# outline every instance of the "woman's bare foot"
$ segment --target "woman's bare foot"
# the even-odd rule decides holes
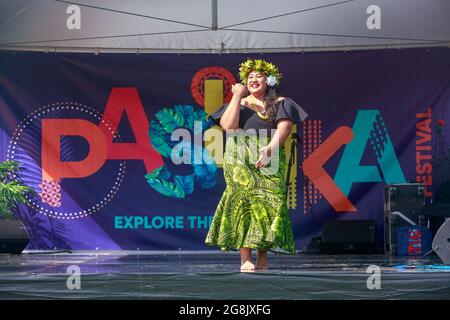
[[[266,263],[266,265],[259,265],[257,264],[255,268],[257,269],[255,270],[264,271],[268,271],[268,267]]]
[[[250,261],[244,261],[246,262],[242,263],[240,270],[242,272],[251,272],[255,271],[255,265]]]
[[[268,270],[267,255],[267,251],[265,250],[258,250],[257,255],[256,268],[257,270],[266,271]]]
[[[268,266],[266,265],[256,265],[256,270],[263,271],[268,271]]]

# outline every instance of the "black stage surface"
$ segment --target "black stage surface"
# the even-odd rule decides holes
[[[239,273],[239,256],[237,252],[186,252],[172,251],[94,252],[54,253],[30,252],[19,255],[0,255],[0,299],[450,299],[450,267],[442,265],[441,261],[435,256],[413,258],[409,257],[394,257],[387,255],[326,255],[300,254],[293,256],[269,254],[269,270],[250,273]],[[81,274],[81,290],[68,290],[67,285],[67,268],[72,265],[80,266]],[[369,265],[375,265],[381,267],[381,288],[369,290],[367,286],[367,280],[370,275],[366,272]]]

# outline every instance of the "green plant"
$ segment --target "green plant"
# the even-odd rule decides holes
[[[26,203],[26,199],[25,195],[28,193],[32,193],[33,191],[30,187],[23,185],[21,182],[14,178],[14,174],[18,172],[20,168],[20,164],[16,161],[6,161],[0,164],[0,215],[7,219],[13,219],[14,217],[12,212],[18,205]]]

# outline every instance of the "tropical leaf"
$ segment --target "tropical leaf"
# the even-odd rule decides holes
[[[211,126],[215,125],[214,120],[206,118],[207,114],[200,108],[194,107],[190,105],[177,105],[171,108],[164,108],[156,114],[156,119],[151,121],[149,131],[149,135],[153,146],[164,158],[171,158],[173,148],[181,142],[177,141],[171,141],[170,136],[175,129],[182,128],[189,129],[193,134],[194,128],[194,121],[202,121],[201,133]],[[200,188],[205,189],[211,188],[216,184],[217,167],[213,160],[210,165],[204,164],[202,166],[194,165],[194,175],[185,176],[173,175],[167,167],[161,167],[145,175],[146,180],[153,189],[164,195],[173,197],[182,198],[187,194],[193,193],[195,183],[199,184]],[[191,151],[191,158],[196,154]],[[191,149],[191,143],[189,143],[189,149]]]
[[[193,106],[187,105],[177,105],[173,107],[179,115],[180,114],[183,118],[185,120],[184,125],[186,127],[192,127],[193,123],[191,117],[192,119]]]
[[[183,190],[178,186],[171,182],[165,180],[155,179],[149,178],[151,179],[147,179],[148,184],[154,189],[158,192],[166,196],[178,198],[184,198],[185,194]]]
[[[185,121],[182,115],[183,114],[178,113],[174,110],[169,108],[164,108],[156,114],[157,119],[159,120],[162,126],[166,132],[170,133],[172,132],[177,128],[183,127]]]
[[[163,166],[163,167],[159,174],[158,178],[164,180],[169,180],[172,176],[172,174],[166,166]]]
[[[166,132],[159,122],[153,119],[150,123],[149,132],[150,134],[154,134],[159,136],[163,136],[168,135],[168,132]]]
[[[196,109],[192,111],[194,112],[192,113],[194,121],[204,121],[202,120],[206,119],[207,114],[206,113],[203,109],[197,108]]]
[[[216,183],[217,167],[215,163],[209,164],[203,163],[205,164],[199,165],[194,165],[194,170],[196,182],[202,190],[203,189],[209,189],[214,187]]]
[[[165,167],[163,166],[157,168],[151,172],[147,173],[145,176],[146,179],[152,179],[158,177],[158,176],[163,168]]]
[[[213,118],[211,116],[207,115],[206,114],[205,120],[204,118],[202,125],[203,123],[203,128],[206,130],[212,127],[217,125]]]
[[[15,179],[11,178],[13,172],[17,172],[20,168],[20,164],[15,161],[7,161],[0,164],[0,170],[2,178],[0,181],[0,214],[7,219],[13,219],[13,210],[17,208],[21,204],[23,204],[27,202],[25,195],[34,191],[31,188],[22,184],[22,183]]]
[[[164,157],[169,157],[171,153],[172,149],[165,140],[163,136],[157,134],[153,134],[151,131],[150,135],[151,141],[152,146]]]
[[[175,184],[184,190],[185,194],[192,194],[194,190],[194,175],[190,175],[186,176],[176,175],[174,178],[174,180]]]
[[[6,161],[0,164],[0,180],[4,181],[6,179],[12,174],[18,171],[20,166],[18,162],[14,161]]]

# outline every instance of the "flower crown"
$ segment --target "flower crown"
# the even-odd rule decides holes
[[[239,76],[243,84],[247,84],[248,75],[253,71],[264,73],[267,77],[266,83],[267,81],[268,86],[272,87],[279,84],[280,80],[282,76],[278,69],[273,63],[266,61],[262,59],[254,59],[250,58],[245,61],[239,65]]]

